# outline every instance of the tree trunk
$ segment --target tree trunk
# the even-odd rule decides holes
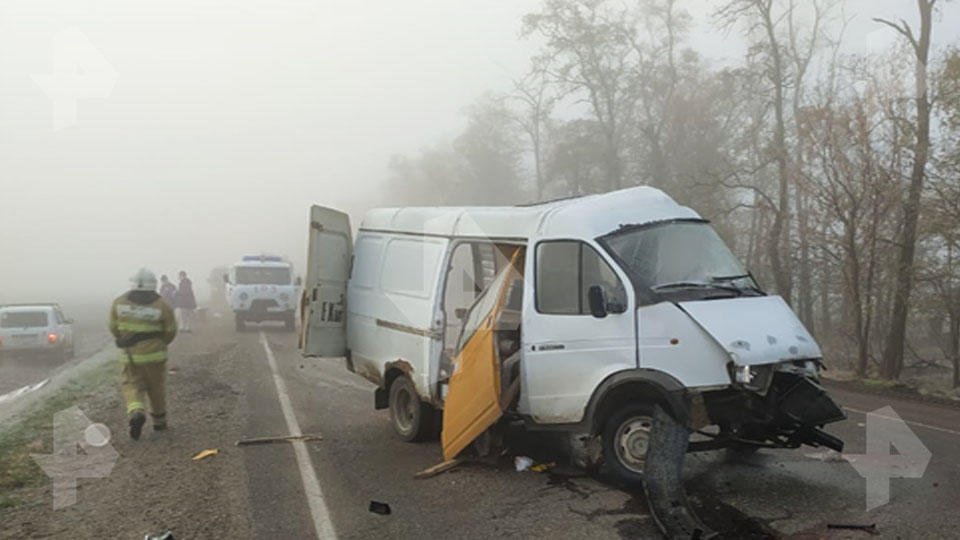
[[[917,112],[915,150],[907,199],[904,204],[903,215],[904,219],[896,270],[896,278],[890,327],[883,354],[882,375],[885,379],[897,380],[902,370],[909,302],[914,280],[914,264],[921,197],[929,148],[930,110],[927,87],[927,70],[932,22],[932,0],[918,0],[921,22],[919,39],[914,43],[915,61],[915,104]]]
[[[949,337],[950,343],[950,352],[953,370],[952,384],[954,388],[960,387],[960,312],[952,312],[949,319],[950,327],[950,333]]]
[[[770,79],[774,89],[775,130],[773,143],[778,175],[778,197],[775,214],[768,241],[768,254],[778,294],[789,304],[792,300],[792,281],[789,266],[784,264],[783,255],[789,245],[789,172],[786,139],[786,129],[784,115],[784,80],[781,49],[775,34],[774,23],[768,4],[763,12],[764,22],[773,65]]]

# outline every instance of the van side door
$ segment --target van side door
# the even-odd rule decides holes
[[[301,301],[301,327],[300,346],[303,356],[337,357],[346,355],[347,346],[346,333],[346,290],[351,268],[352,244],[349,216],[343,212],[315,205],[311,207],[309,237],[307,274]]]
[[[630,283],[616,265],[612,264],[600,248],[584,241],[565,239],[541,239],[527,252],[522,333],[521,394],[518,411],[533,417],[535,422],[547,424],[574,423],[581,420],[587,403],[596,387],[611,373],[637,367],[635,302]],[[601,286],[607,299],[605,317],[591,315],[588,293],[593,286]]]

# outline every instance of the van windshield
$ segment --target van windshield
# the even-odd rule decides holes
[[[0,327],[7,328],[23,328],[46,327],[48,323],[48,317],[46,312],[9,311],[0,313]]]
[[[604,244],[623,264],[638,290],[651,290],[655,292],[666,292],[672,289],[711,289],[728,290],[739,295],[745,292],[761,294],[752,278],[712,227],[707,222],[681,221],[660,224],[613,233],[602,240]]]
[[[236,283],[241,285],[252,284],[279,285],[289,285],[291,281],[290,269],[283,267],[236,267]]]

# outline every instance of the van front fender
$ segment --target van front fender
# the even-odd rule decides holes
[[[690,417],[690,408],[686,388],[674,377],[661,371],[643,368],[637,368],[617,372],[609,376],[596,388],[585,409],[582,423],[583,431],[592,434],[597,434],[602,430],[604,421],[620,406],[630,401],[645,401],[662,404],[666,412],[679,423],[686,424]]]

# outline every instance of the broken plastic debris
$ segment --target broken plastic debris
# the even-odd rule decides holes
[[[217,449],[206,449],[193,456],[191,460],[197,461],[213,456],[217,455],[220,451]]]
[[[391,515],[391,510],[389,504],[381,502],[375,501],[370,501],[369,508],[370,512],[382,515]]]
[[[173,537],[172,531],[169,530],[163,533],[155,535],[147,534],[144,536],[144,540],[174,540],[174,535]]]
[[[525,471],[531,467],[534,463],[533,459],[525,456],[516,456],[514,461],[515,465],[516,471],[519,472]]]
[[[539,473],[547,471],[555,467],[557,463],[553,462],[544,463],[533,465],[530,469],[531,471]]]

